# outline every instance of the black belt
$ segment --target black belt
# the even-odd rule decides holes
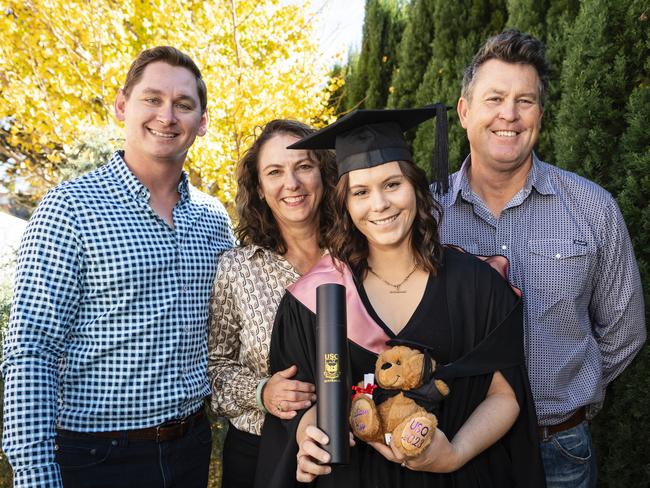
[[[58,434],[65,435],[112,439],[123,439],[139,441],[154,441],[158,443],[172,441],[181,438],[193,427],[205,418],[205,412],[202,406],[197,412],[182,419],[169,421],[159,425],[147,428],[118,431],[84,432],[69,431],[61,429],[56,429]]]
[[[578,425],[586,419],[586,411],[585,407],[580,407],[573,415],[563,422],[555,425],[549,426],[538,426],[538,432],[541,438],[545,440],[550,436],[557,433],[567,430],[574,427]]]

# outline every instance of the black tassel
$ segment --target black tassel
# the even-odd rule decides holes
[[[447,113],[448,107],[444,104],[438,103],[433,105],[436,109],[436,124],[435,145],[432,160],[432,176],[435,193],[440,196],[447,193],[450,185],[449,180],[449,164],[448,159],[449,155],[448,140],[448,120]]]

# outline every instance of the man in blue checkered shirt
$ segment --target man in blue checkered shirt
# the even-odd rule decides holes
[[[116,153],[102,168],[58,186],[46,195],[29,222],[20,247],[14,300],[3,353],[5,382],[3,448],[14,470],[14,487],[206,487],[211,445],[210,427],[203,412],[203,398],[210,393],[206,372],[208,300],[219,254],[234,244],[229,218],[220,202],[192,187],[182,167],[196,136],[204,136],[207,127],[206,88],[199,69],[188,56],[173,48],[163,46],[144,51],[133,63],[115,103],[116,117],[125,123],[125,151]]]
[[[462,126],[466,129],[471,151],[461,170],[453,175],[450,190],[441,200],[444,212],[441,232],[443,241],[460,246],[471,252],[484,255],[503,254],[510,259],[509,279],[524,292],[525,346],[529,376],[538,418],[542,454],[548,488],[587,488],[596,486],[596,463],[586,419],[595,413],[603,401],[607,385],[623,371],[643,345],[646,337],[643,296],[639,274],[628,232],[618,207],[611,195],[594,183],[539,160],[532,150],[538,139],[549,78],[544,46],[537,39],[514,30],[508,30],[489,39],[480,49],[465,72],[458,112]]]

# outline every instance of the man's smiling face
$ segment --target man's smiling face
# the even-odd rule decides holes
[[[196,79],[193,73],[184,67],[175,66],[159,61],[146,66],[139,81],[133,86],[129,94],[119,93],[115,106],[117,118],[125,122],[125,159],[143,163],[150,161],[168,161],[172,163],[182,163],[185,159],[188,150],[196,138],[205,134],[207,125],[207,112],[202,112],[199,99]]]
[[[493,59],[480,66],[471,85],[468,98],[461,97],[458,103],[458,112],[462,126],[466,129],[472,156],[472,165],[484,165],[495,171],[510,171],[530,161],[533,148],[539,137],[543,112],[540,99],[540,81],[535,69],[532,65],[509,63]]]

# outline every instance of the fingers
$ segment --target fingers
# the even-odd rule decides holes
[[[280,383],[283,389],[287,391],[293,391],[295,392],[311,394],[315,392],[315,386],[311,383],[294,380],[285,379]]]
[[[308,425],[305,430],[306,437],[312,440],[316,443],[322,445],[327,445],[329,442],[329,438],[324,432],[314,425]]]
[[[331,459],[330,454],[320,446],[325,445],[329,442],[328,437],[320,430],[316,427],[310,424],[305,430],[306,438],[301,442],[297,457],[297,464],[296,479],[301,482],[311,482],[318,476],[329,474],[332,468],[327,464]]]
[[[318,476],[325,475],[331,473],[331,467],[327,465],[322,465],[318,464],[312,459],[305,455],[298,454],[298,459],[296,477],[297,481],[305,483],[308,483],[312,481]]]
[[[311,393],[315,392],[315,386],[311,383],[295,380],[290,380],[297,372],[297,368],[294,364],[288,368],[284,370],[278,372],[273,375],[288,381],[278,381],[281,383],[284,390],[291,391]]]
[[[298,458],[297,473],[296,477],[298,481],[307,482],[312,481],[317,476],[325,475],[331,473],[331,466],[319,464],[307,455],[299,455]]]
[[[293,377],[297,372],[297,366],[293,365],[288,368],[284,370],[278,371],[276,374],[282,377],[287,379]]]
[[[280,401],[269,411],[272,415],[284,420],[289,420],[295,417],[297,413],[296,409],[292,409],[288,408],[288,402]]]
[[[269,410],[270,413],[282,419],[288,420],[296,416],[299,410],[305,409],[311,406],[311,402],[290,402],[285,400],[281,400],[273,406],[271,410]]]
[[[310,383],[287,379],[286,377],[295,375],[297,368],[294,366],[276,373],[271,377],[262,390],[262,399],[267,410],[272,414],[282,419],[290,419],[296,416],[298,410],[309,408],[316,399],[315,390],[315,386]]]
[[[308,400],[304,401],[294,401],[284,400],[280,402],[280,403],[283,408],[283,410],[287,411],[304,409],[310,407],[312,403]]]
[[[397,463],[401,463],[405,461],[405,457],[398,452],[393,450],[391,447],[384,444],[380,442],[369,442],[368,444],[370,445],[388,460]]]
[[[313,384],[296,380],[287,381],[287,385],[285,385],[284,389],[289,390],[301,391],[306,392],[315,392],[315,387]],[[288,368],[280,371],[276,373],[272,376],[278,376],[284,379],[288,380],[294,376],[297,372],[297,365],[293,365]]]

